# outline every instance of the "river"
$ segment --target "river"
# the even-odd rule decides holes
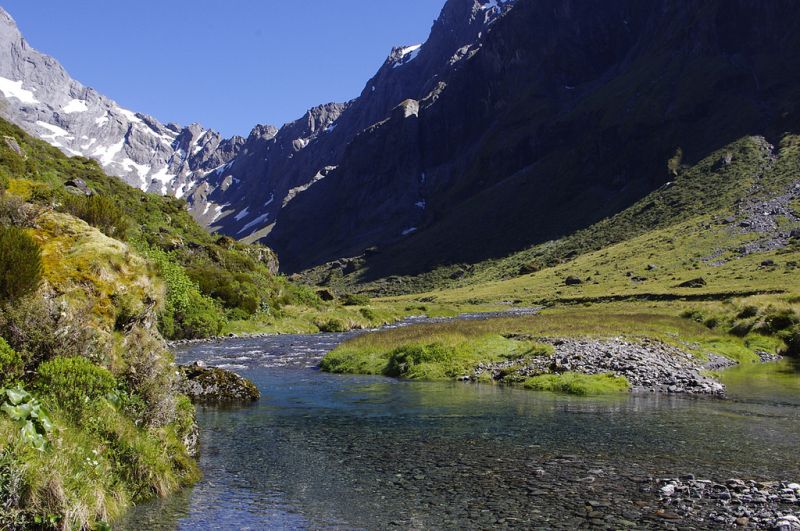
[[[660,395],[628,395],[598,398],[571,397],[488,385],[402,381],[380,377],[325,374],[316,369],[321,356],[349,334],[317,334],[229,340],[181,347],[175,354],[181,364],[203,359],[208,365],[232,369],[255,382],[263,394],[257,405],[240,408],[200,408],[202,481],[177,495],[138,506],[115,526],[121,529],[452,529],[498,527],[571,529],[590,524],[609,527],[672,528],[674,524],[656,516],[657,498],[652,479],[689,474],[722,482],[728,478],[800,480],[800,374],[788,361],[726,372],[729,400],[699,399]],[[695,527],[715,526],[694,522]]]

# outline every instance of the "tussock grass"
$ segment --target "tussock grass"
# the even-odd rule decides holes
[[[347,341],[328,354],[322,361],[321,368],[329,372],[374,374],[434,380],[451,379],[471,372],[478,364],[547,353],[553,348],[535,341],[540,338],[581,337],[601,338],[624,337],[628,339],[655,339],[678,347],[703,360],[711,351],[746,363],[758,360],[755,350],[770,346],[770,341],[760,336],[741,338],[711,330],[702,323],[666,313],[637,311],[631,308],[627,311],[603,309],[596,307],[569,307],[546,311],[534,316],[495,318],[483,320],[457,320],[440,323],[428,323],[365,334]],[[555,386],[563,381],[557,380],[547,385]]]
[[[568,373],[540,375],[526,379],[522,384],[524,388],[535,390],[578,395],[582,396],[612,394],[626,392],[631,388],[627,378],[607,374],[591,375],[567,372]]]

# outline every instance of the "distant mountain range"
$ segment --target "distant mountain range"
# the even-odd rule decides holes
[[[279,128],[258,124],[247,138],[225,138],[198,125],[162,124],[152,117],[122,109],[111,100],[71,79],[57,61],[35,51],[24,41],[11,17],[0,9],[0,105],[2,114],[69,154],[96,158],[106,170],[145,190],[186,198],[194,217],[209,228],[248,241],[262,241],[276,250],[288,273],[345,257],[366,255],[367,277],[418,273],[442,264],[475,261],[505,254],[573,232],[621,210],[672,179],[673,170],[743,136],[760,134],[770,138],[798,128],[800,5],[790,1],[714,0],[703,2],[671,0],[448,0],[424,44],[397,47],[355,100],[316,106],[300,119]]]

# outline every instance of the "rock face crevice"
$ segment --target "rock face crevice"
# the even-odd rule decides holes
[[[262,241],[277,251],[284,270],[290,272],[371,250],[366,260],[367,277],[419,273],[441,264],[471,262],[502,255],[573,232],[621,210],[673,178],[666,165],[679,148],[688,164],[745,135],[775,136],[794,129],[800,118],[800,57],[792,51],[800,47],[799,4],[790,1],[716,0],[701,3],[684,0],[610,0],[602,2],[565,0],[447,0],[425,43],[397,46],[355,100],[313,107],[301,118],[280,128],[258,124],[247,137],[226,139],[199,126],[163,125],[153,118],[121,109],[112,101],[70,79],[56,61],[29,48],[6,13],[0,14],[0,90],[5,96],[4,114],[68,153],[94,157],[108,170],[145,189],[186,198],[195,217],[209,228],[245,241]]]

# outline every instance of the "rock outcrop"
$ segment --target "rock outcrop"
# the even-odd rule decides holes
[[[208,404],[218,404],[249,403],[257,401],[260,397],[260,393],[257,387],[250,381],[230,371],[213,367],[206,367],[198,363],[187,366],[180,366],[180,370],[184,378],[180,385],[180,391],[191,399],[193,403]]]

